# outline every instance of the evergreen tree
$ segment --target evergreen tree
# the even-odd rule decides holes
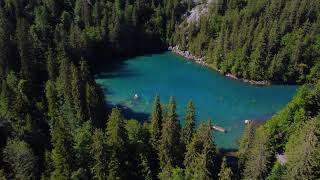
[[[81,96],[83,93],[83,86],[81,81],[80,80],[78,68],[74,66],[76,65],[71,64],[71,83],[72,93],[73,105],[74,113],[78,122],[82,122],[85,120],[85,116],[83,110],[83,97]]]
[[[151,117],[151,139],[152,143],[156,148],[157,146],[157,145],[161,136],[162,125],[162,121],[163,117],[162,116],[162,111],[159,96],[156,96],[154,102],[154,108]]]
[[[54,80],[58,77],[57,63],[54,58],[54,54],[52,48],[48,48],[47,53],[47,67],[48,75],[49,79]]]
[[[124,126],[124,118],[121,113],[121,111],[117,108],[113,108],[108,120],[107,125],[106,133],[107,135],[107,144],[109,148],[110,146],[110,156],[108,164],[108,168],[107,179],[124,179],[126,176],[127,147],[127,143],[128,139],[126,130]]]
[[[9,108],[10,108],[12,103],[12,99],[11,97],[9,88],[6,81],[4,80],[3,79],[1,85],[0,104],[0,112],[3,117],[10,117],[11,112],[10,114]]]
[[[59,106],[58,101],[58,95],[55,87],[55,83],[53,81],[49,80],[48,80],[46,84],[45,91],[46,97],[48,108],[48,116],[52,119],[56,118],[58,115]],[[52,123],[51,121],[50,125]]]
[[[183,143],[186,145],[191,144],[189,143],[193,140],[192,139],[195,129],[195,109],[193,104],[192,101],[189,101],[187,108],[185,120],[185,125],[182,129],[181,134]]]
[[[218,174],[219,178],[219,180],[232,180],[232,178],[233,174],[231,169],[230,166],[229,168],[227,164],[226,157],[223,157],[223,160],[221,166],[220,173]]]
[[[197,130],[193,138],[192,137],[192,141],[187,147],[187,152],[184,161],[184,165],[185,165],[188,176],[192,177],[192,179],[209,179],[216,178],[217,174],[216,169],[214,161],[215,156],[217,153],[216,147],[213,140],[212,133],[212,126],[210,121],[208,124],[201,124]]]
[[[266,178],[268,174],[270,169],[269,170],[270,163],[274,155],[269,146],[268,142],[269,136],[262,128],[258,130],[257,131],[253,144],[253,146],[249,153],[249,161],[247,161],[245,166],[244,173],[244,179],[264,179]]]
[[[238,153],[239,161],[238,160],[239,173],[242,174],[243,172],[244,167],[248,159],[248,155],[253,144],[255,132],[254,131],[253,124],[252,122],[248,122],[250,123],[246,124],[243,134],[241,137],[239,147]]]
[[[285,166],[286,166],[286,174],[285,179],[297,180],[308,179],[316,179],[320,177],[320,166],[319,162],[320,158],[320,118],[318,117],[304,124],[300,131],[297,132],[291,136],[286,149],[287,162]]]
[[[272,169],[272,170],[269,175],[268,174],[267,180],[275,180],[284,179],[284,177],[283,177],[285,173],[286,169],[287,168],[283,165],[282,165],[278,162],[276,162]]]
[[[13,139],[8,141],[6,146],[3,151],[4,156],[4,160],[9,164],[12,169],[13,175],[14,176],[10,178],[21,180],[28,179],[35,179],[38,168],[37,165],[37,158],[34,154],[31,148],[26,142],[17,139]]]
[[[262,31],[259,36],[258,43],[257,41],[256,47],[253,51],[250,58],[251,58],[251,61],[249,65],[250,77],[251,79],[255,79],[260,80],[265,79],[265,73],[264,75],[265,69],[264,69],[266,62],[267,54],[267,47],[265,34],[264,29],[260,30]]]
[[[73,132],[74,140],[74,145],[73,149],[74,149],[76,155],[75,157],[77,162],[78,170],[79,171],[81,171],[81,176],[84,177],[89,178],[90,176],[90,165],[91,161],[90,157],[91,157],[90,151],[92,142],[92,137],[91,139],[92,133],[92,126],[90,121],[85,121],[87,122],[82,123],[80,127],[76,129],[74,133]]]
[[[171,97],[170,100],[169,105],[169,109],[165,120],[163,123],[160,142],[159,147],[159,153],[160,165],[162,170],[165,175],[165,176],[170,177],[171,170],[175,167],[177,166],[181,166],[181,160],[182,162],[181,155],[180,130],[180,126],[179,122],[177,118],[176,110],[176,106],[175,102],[174,97]]]
[[[93,134],[92,139],[91,149],[90,151],[93,158],[92,174],[93,174],[94,179],[100,180],[104,180],[107,178],[106,173],[107,172],[106,167],[107,163],[106,146],[104,134],[102,130],[98,129],[96,129]]]
[[[45,148],[44,157],[44,170],[42,174],[41,173],[41,178],[44,179],[50,179],[51,175],[51,174],[54,170],[52,159],[52,156],[51,151],[50,151],[46,149]]]
[[[54,168],[54,170],[52,173],[52,177],[53,179],[57,179],[66,180],[71,178],[73,170],[74,170],[74,157],[73,140],[71,135],[70,134],[70,130],[66,121],[65,121],[60,117],[55,123],[54,121],[53,127],[51,132],[53,149],[52,150],[52,160]]]
[[[146,180],[150,180],[154,179],[152,173],[151,168],[149,162],[146,157],[147,156],[145,156],[141,154],[140,156],[140,160],[141,162],[139,167],[142,169],[139,171],[143,172],[141,174],[143,175],[140,177]]]

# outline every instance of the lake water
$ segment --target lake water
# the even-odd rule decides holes
[[[211,118],[213,123],[224,128],[228,131],[226,134],[218,132],[214,132],[215,141],[219,148],[238,148],[237,142],[243,130],[245,119],[264,120],[268,119],[276,112],[285,106],[295,94],[297,86],[283,86],[277,85],[264,87],[251,85],[227,78],[210,69],[179,57],[168,51],[167,53],[138,57],[127,60],[117,67],[110,67],[105,69],[105,71],[96,75],[96,82],[101,85],[106,96],[106,101],[112,105],[129,107],[131,116],[142,119],[147,119],[153,107],[154,96],[159,95],[162,103],[168,103],[170,96],[174,96],[177,103],[177,110],[182,126],[184,123],[184,117],[187,101],[192,100],[196,108],[197,116],[197,124],[207,121]],[[137,94],[138,98],[133,97]]]

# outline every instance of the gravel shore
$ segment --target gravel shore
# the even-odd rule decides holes
[[[190,60],[192,60],[197,63],[204,66],[212,68],[205,62],[205,61],[203,57],[198,57],[193,55],[188,51],[184,51],[180,50],[178,46],[170,46],[168,49],[168,50],[173,52],[178,55]],[[238,77],[230,73],[226,73],[228,74],[223,74],[227,77],[233,79],[239,80],[244,82],[247,83],[254,85],[260,85],[262,86],[271,85],[271,82],[269,81],[258,81],[241,78]],[[217,71],[221,73],[218,69]]]

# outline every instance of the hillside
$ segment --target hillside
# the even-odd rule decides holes
[[[220,0],[211,2],[207,14],[201,17],[199,23],[183,23],[183,15],[195,6],[192,1],[166,0],[34,0],[0,0],[0,179],[37,180],[104,179],[202,179],[320,179],[319,136],[320,82],[316,83],[320,77],[320,2],[316,0]],[[186,108],[186,116],[178,118],[176,101],[172,96],[168,103],[161,103],[159,96],[155,97],[153,111],[149,120],[143,123],[134,119],[125,119],[120,109],[116,107],[109,111],[106,107],[105,97],[100,86],[95,82],[93,72],[102,65],[119,64],[127,57],[163,51],[170,45],[178,45],[183,50],[187,50],[195,55],[205,57],[208,64],[224,73],[231,73],[239,77],[256,80],[268,80],[284,83],[298,83],[305,84],[288,106],[278,113],[265,125],[256,130],[247,127],[241,140],[238,154],[239,166],[231,168],[228,161],[215,145],[211,120],[196,127],[195,120],[197,112],[191,100]],[[276,154],[286,158],[285,165],[280,165],[276,161]],[[182,118],[186,123],[182,127],[180,122]]]
[[[181,51],[187,50],[196,56],[205,57],[206,61],[209,65],[225,74],[229,73],[241,78],[255,80],[269,80],[274,82],[289,83],[296,83],[315,82],[319,77],[320,68],[319,52],[320,6],[318,1],[304,1],[292,0],[288,1],[266,0],[257,1],[253,0],[233,0],[227,1],[221,0],[210,3],[208,13],[203,13],[199,21],[190,21],[190,16],[178,26],[174,36],[172,45],[178,45]]]

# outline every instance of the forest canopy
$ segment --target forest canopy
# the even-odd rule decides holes
[[[317,179],[320,175],[319,136],[320,82],[316,83],[320,76],[320,6],[318,0],[216,0],[209,7],[209,11],[196,23],[186,24],[183,19],[190,9],[196,5],[192,0],[164,0],[3,0],[0,3],[0,179],[182,179]],[[113,63],[123,57],[163,51],[170,45],[178,45],[181,50],[187,50],[196,55],[206,57],[206,63],[224,73],[231,73],[240,77],[257,80],[268,80],[285,83],[310,83],[301,88],[291,102],[264,125],[256,129],[248,124],[241,139],[238,154],[238,165],[230,164],[216,146],[212,132],[212,120],[196,126],[195,122],[197,115],[196,106],[190,101],[185,111],[186,117],[178,117],[175,100],[172,96],[168,103],[161,103],[159,95],[155,97],[154,109],[149,119],[144,122],[133,119],[125,119],[120,108],[107,109],[103,92],[94,79],[94,71],[99,65]],[[276,160],[276,154],[285,155],[287,160],[284,166]],[[183,118],[186,123],[182,126],[180,122]]]
[[[186,21],[179,26],[173,37],[174,41],[173,45],[178,45],[180,50],[186,50],[198,56],[205,57],[206,62],[212,67],[224,73],[230,73],[241,78],[257,80],[269,80],[274,82],[291,83],[296,83],[315,82],[319,79],[320,65],[320,2],[315,0],[288,0],[284,1],[274,0],[220,0],[212,2],[209,6],[208,13],[202,16],[199,21],[189,23]]]

